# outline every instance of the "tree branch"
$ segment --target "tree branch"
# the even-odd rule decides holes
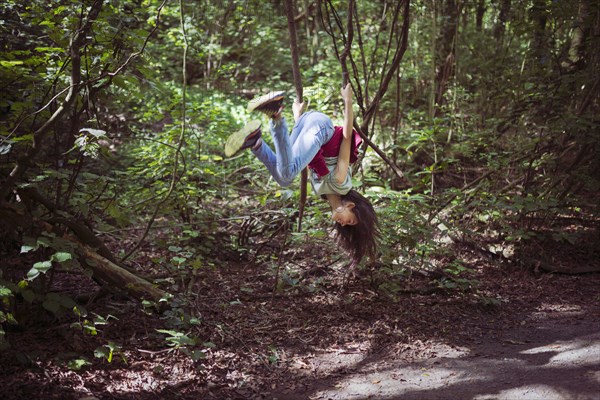
[[[365,108],[365,103],[366,99],[362,97],[359,83],[358,70],[353,62],[354,76],[354,80],[356,83],[356,88],[354,91],[357,97],[357,102],[362,111],[362,123],[359,127],[355,122],[355,128],[366,144],[372,148],[391,168],[398,177],[407,184],[409,184],[399,167],[374,143],[370,139],[367,134],[369,130],[369,126],[382,99],[388,88],[390,82],[397,72],[400,63],[406,51],[408,43],[408,36],[410,0],[404,0],[397,3],[394,12],[394,20],[390,33],[390,39],[388,46],[388,53],[389,53],[398,18],[402,13],[403,23],[402,28],[399,33],[400,37],[397,41],[398,45],[395,51],[390,66],[382,76],[378,90],[369,105]],[[323,18],[323,25],[327,27],[326,30],[332,39],[334,50],[337,57],[341,64],[345,64],[345,58],[343,59],[338,47],[336,37],[331,20],[333,18],[339,30],[343,43],[347,46],[349,40],[345,37],[341,20],[331,1],[332,0],[326,0],[324,8],[327,18]],[[352,55],[350,51],[347,55],[352,61]],[[355,6],[354,16],[359,15]],[[359,50],[363,51],[362,45]],[[349,36],[353,32],[348,32]]]
[[[404,2],[399,2],[397,6],[398,12],[402,5],[404,6],[403,13],[403,24],[401,32],[400,45],[395,52],[392,63],[380,85],[374,97],[363,116],[363,121],[362,126],[366,127],[373,116],[375,110],[381,101],[388,88],[389,83],[395,74],[406,51],[408,43],[408,37],[410,0],[404,0]],[[397,17],[398,13],[396,11],[395,16]]]

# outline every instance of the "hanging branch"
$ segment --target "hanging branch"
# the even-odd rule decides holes
[[[303,91],[301,75],[299,65],[299,60],[296,29],[295,24],[293,0],[285,0],[285,10],[288,23],[289,41],[292,57],[292,68],[294,84],[295,85],[297,101],[302,103],[303,95]],[[302,170],[300,186],[300,199],[298,221],[298,231],[301,232],[302,222],[307,195],[308,172],[306,168]]]
[[[369,126],[382,99],[388,88],[390,82],[397,72],[400,63],[406,51],[408,42],[408,36],[410,0],[404,0],[397,3],[393,15],[394,21],[390,32],[390,36],[394,35],[397,20],[402,12],[403,24],[399,32],[400,37],[397,41],[397,45],[389,67],[385,68],[378,88],[372,100],[366,105],[366,101],[360,93],[358,70],[352,60],[352,53],[346,54],[349,56],[353,66],[353,79],[356,83],[356,88],[355,92],[359,106],[362,111],[362,123],[359,127],[355,121],[354,127],[365,142],[369,146],[384,160],[401,180],[406,181],[404,175],[400,169],[377,145],[373,143],[365,132],[369,132]],[[324,27],[332,39],[334,51],[341,64],[346,63],[342,59],[337,45],[338,39],[331,21],[333,19],[339,31],[342,42],[347,45],[348,40],[344,33],[341,20],[331,1],[332,0],[325,0],[324,5],[326,17],[321,13]],[[392,39],[390,38],[386,54],[386,65],[388,64],[389,54],[391,50]],[[354,16],[358,15],[356,8],[354,8]],[[356,23],[358,27],[358,18]]]
[[[350,53],[352,43],[354,34],[353,24],[352,21],[354,5],[354,0],[349,0],[348,6],[347,27],[347,37],[346,41],[345,46],[339,58],[342,70],[342,87],[345,87],[349,82],[349,76],[346,61],[347,58]]]
[[[401,35],[400,46],[397,47],[390,66],[380,84],[380,86],[370,104],[367,108],[366,112],[363,116],[363,125],[364,127],[373,116],[375,110],[381,101],[388,88],[389,83],[395,74],[407,49],[408,43],[409,13],[409,6],[410,0],[404,0],[403,19],[403,25],[401,31]],[[397,19],[402,4],[400,1],[394,14],[394,20]]]
[[[293,77],[296,93],[297,100],[302,103],[303,95],[303,91],[300,68],[299,67],[299,56],[297,42],[297,37],[294,16],[294,9],[293,0],[285,0],[285,9],[288,23],[289,41],[292,58],[292,67]]]
[[[383,67],[381,69],[385,71],[387,68],[389,63],[390,55],[393,46],[395,45],[397,50],[400,46],[396,35],[394,34],[396,30],[400,8],[399,6],[394,9],[393,14],[392,21],[392,25],[390,29],[390,33],[387,44],[383,63]],[[380,77],[379,87],[383,86],[384,77],[383,73]],[[385,17],[385,13],[382,17],[382,24]],[[379,33],[381,33],[381,29],[378,33],[377,40],[379,39]],[[376,63],[372,61],[371,65],[375,65]],[[394,43],[394,38],[396,38],[396,43]]]
[[[333,46],[335,54],[339,61],[342,67],[342,74],[346,73],[346,77],[349,79],[347,67],[345,64],[345,59],[349,54],[351,57],[350,48],[347,44],[347,40],[344,34],[344,28],[340,17],[330,0],[325,1],[325,8],[327,16],[326,21],[323,17],[323,13],[320,13],[323,26],[325,27],[325,31],[333,38]],[[344,43],[344,48],[341,53],[340,53],[334,31],[331,21],[331,15],[336,23],[337,28],[341,33],[342,42]],[[349,26],[352,27],[352,23],[351,14],[349,14],[348,19]],[[353,0],[349,0],[351,4]],[[349,7],[353,6],[349,3]],[[363,102],[360,100],[359,104]],[[343,62],[341,61],[343,56]]]
[[[365,54],[363,41],[360,22],[356,7],[354,7],[354,19],[356,26],[357,36],[357,40],[359,51],[361,67],[362,67],[364,71],[368,71],[367,63]],[[365,73],[364,94],[364,102],[362,93],[363,89],[359,84],[355,89],[357,90],[356,96],[359,101],[359,106],[361,109],[361,114],[364,114],[364,103],[368,101],[368,92],[371,72]],[[359,76],[358,67],[351,57],[354,76]],[[375,37],[375,43],[374,48],[377,48],[377,44],[379,40],[379,31]],[[375,69],[375,63],[371,63],[371,69]],[[385,14],[385,9],[388,5],[384,5],[384,16]]]

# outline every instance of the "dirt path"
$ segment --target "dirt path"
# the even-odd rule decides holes
[[[116,316],[93,337],[72,328],[70,320],[59,321],[45,318],[34,320],[23,329],[8,332],[11,349],[0,354],[0,399],[147,400],[151,399],[284,400],[394,400],[600,400],[600,274],[573,276],[534,273],[520,268],[480,267],[477,276],[478,286],[466,292],[448,291],[414,292],[429,280],[398,280],[411,291],[389,297],[372,289],[378,277],[359,277],[344,291],[340,291],[344,270],[331,270],[325,275],[273,294],[273,271],[258,265],[251,269],[233,264],[199,274],[188,312],[202,319],[200,324],[187,327],[185,332],[213,346],[201,346],[206,356],[195,362],[183,352],[165,346],[165,316],[143,313],[137,303],[109,297],[89,311],[102,316]],[[94,356],[96,350],[107,343],[116,343],[120,350],[111,362]],[[69,362],[83,358],[88,362],[79,371],[69,367]]]
[[[329,360],[319,360],[325,370],[330,362],[338,362],[338,371],[343,370],[336,379],[325,378],[323,382],[315,382],[314,387],[299,393],[281,393],[275,397],[282,399],[329,399],[333,400],[362,399],[443,400],[447,399],[500,400],[600,400],[600,320],[587,320],[576,313],[557,312],[502,334],[499,340],[483,341],[470,348],[454,348],[440,344],[435,345],[437,356],[409,363],[386,358],[368,357],[364,359],[350,355],[339,354]],[[341,369],[339,363],[345,364]]]

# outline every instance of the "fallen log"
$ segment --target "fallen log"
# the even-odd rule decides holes
[[[128,296],[138,300],[148,300],[158,303],[171,295],[156,287],[150,282],[136,275],[125,268],[118,265],[114,262],[115,258],[105,245],[85,226],[74,221],[63,218],[51,220],[43,220],[32,217],[23,210],[1,201],[0,206],[0,217],[10,231],[15,231],[19,225],[24,230],[34,226],[40,231],[52,232],[60,234],[61,230],[56,228],[56,224],[61,224],[71,229],[76,236],[62,235],[62,238],[74,244],[74,252],[83,268],[87,268],[92,272],[92,276],[100,285],[104,284],[110,289],[121,290]],[[32,191],[25,194],[31,195]]]
[[[137,276],[100,255],[87,246],[80,244],[78,251],[80,260],[92,273],[94,277],[104,282],[110,287],[120,289],[124,291],[130,296],[140,300],[149,300],[158,303],[170,297],[168,293],[158,288],[146,280]]]

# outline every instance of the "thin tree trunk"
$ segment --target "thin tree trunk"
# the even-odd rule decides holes
[[[293,0],[285,0],[285,10],[288,22],[289,42],[292,58],[292,69],[297,101],[302,103],[303,99],[303,88],[299,63],[299,58],[294,13],[295,15],[295,9]],[[307,168],[304,168],[301,173],[299,214],[297,227],[299,232],[302,230],[302,222],[307,195],[308,176],[308,172]]]
[[[532,45],[534,72],[540,72],[548,67],[549,61],[549,57],[547,53],[548,50],[546,40],[546,26],[548,17],[547,0],[534,0],[533,5],[530,11],[531,18],[533,25],[533,38]]]
[[[511,8],[511,0],[502,0],[500,7],[500,13],[499,11],[498,21],[494,28],[493,33],[494,38],[498,41],[501,41],[504,35],[506,24],[508,21]]]
[[[430,75],[431,82],[429,96],[429,118],[433,119],[435,112],[436,88],[436,59],[437,37],[437,7],[436,0],[431,0],[432,17],[431,30],[431,43],[430,47],[431,53],[431,77]]]
[[[485,14],[486,9],[485,0],[478,0],[478,3],[476,9],[476,28],[477,32],[481,32],[482,30],[483,22],[483,18]]]
[[[578,14],[571,38],[571,39],[567,62],[562,64],[565,67],[575,69],[583,67],[585,60],[585,43],[590,31],[590,0],[579,0]]]
[[[440,30],[439,48],[436,66],[436,106],[439,107],[444,101],[444,97],[448,82],[454,73],[455,59],[455,46],[458,27],[458,17],[460,13],[460,5],[454,0],[446,0],[443,13],[443,24]]]

